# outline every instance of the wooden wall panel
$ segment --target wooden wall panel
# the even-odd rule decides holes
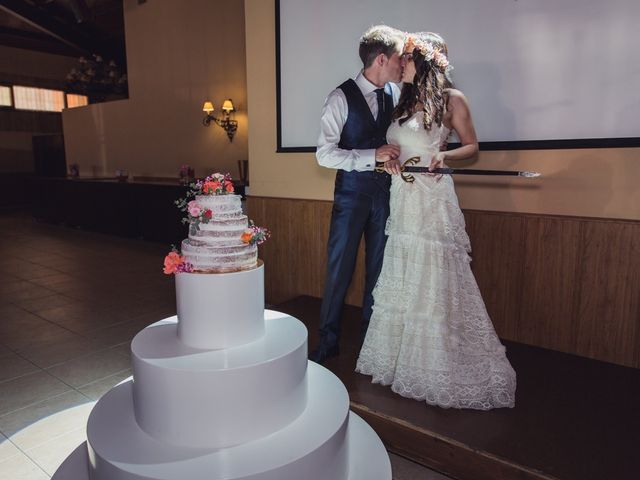
[[[464,215],[473,250],[472,267],[496,330],[501,338],[633,367],[640,368],[640,222],[633,221],[476,211],[468,210]],[[249,197],[247,204],[250,218],[272,230],[273,238],[261,248],[260,256],[265,260],[267,302],[278,303],[299,295],[322,296],[326,263],[326,246],[332,202]],[[364,272],[361,248],[354,279],[346,300],[350,305],[361,305]]]
[[[522,302],[520,306],[521,315],[516,329],[518,337],[527,339],[527,343],[562,351],[575,351],[574,323],[577,319],[574,313],[574,294],[576,290],[575,274],[579,253],[580,222],[571,220],[555,221],[542,217],[528,217],[525,226],[525,244],[522,252],[525,271],[522,287],[523,291]]]
[[[329,230],[332,202],[308,200],[299,200],[249,197],[247,201],[248,216],[258,225],[268,227],[272,234],[272,239],[259,248],[259,255],[265,262],[265,290],[267,302],[277,304],[299,295],[309,295],[322,298],[326,266],[326,246]],[[351,287],[347,294],[346,303],[353,305],[361,305],[364,280],[364,269],[363,250],[361,247]]]
[[[520,321],[520,306],[523,296],[524,260],[524,219],[516,215],[481,215],[466,213],[465,218],[468,233],[472,242],[472,270],[479,286],[488,311],[500,338],[512,339],[517,336],[516,331]]]
[[[640,238],[638,224],[617,224],[613,222],[602,221],[596,222],[584,223],[580,244],[582,252],[581,261],[577,282],[581,287],[578,293],[576,314],[579,320],[579,327],[575,333],[577,341],[576,354],[639,367],[640,341]]]

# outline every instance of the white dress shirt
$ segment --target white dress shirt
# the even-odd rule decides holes
[[[372,171],[375,167],[375,149],[356,149],[348,150],[342,149],[338,146],[343,128],[347,120],[348,114],[348,104],[345,94],[340,88],[336,88],[328,96],[323,107],[321,117],[321,128],[317,144],[316,158],[320,165],[329,168],[340,169],[348,171]],[[360,89],[372,113],[374,119],[377,118],[378,110],[377,97],[375,91],[378,87],[373,84],[360,72],[354,80]],[[400,90],[398,86],[388,82],[385,86],[385,93],[391,93],[393,100],[394,107],[399,99]]]

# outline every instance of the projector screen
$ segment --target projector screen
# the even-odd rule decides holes
[[[358,54],[358,38],[371,25],[384,23],[408,32],[431,31],[440,33],[447,40],[455,85],[467,96],[482,149],[576,148],[640,146],[640,29],[637,24],[640,17],[640,0],[478,0],[396,0],[392,2],[378,0],[276,0],[276,32],[278,103],[278,151],[315,151],[321,108],[329,92],[349,77],[353,78],[362,67]]]

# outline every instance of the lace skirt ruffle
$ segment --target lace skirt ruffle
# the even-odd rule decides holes
[[[430,207],[417,222],[411,223],[406,207],[392,215],[382,270],[374,292],[374,307],[367,335],[357,363],[356,371],[372,376],[372,382],[391,386],[392,390],[400,395],[443,407],[486,410],[499,407],[513,407],[515,401],[516,375],[506,357],[504,348],[497,337],[469,265],[468,244],[463,219],[452,189],[454,200],[428,198]],[[428,222],[438,232],[426,232]],[[451,227],[447,230],[441,229],[444,223]],[[405,200],[397,197],[391,201]]]

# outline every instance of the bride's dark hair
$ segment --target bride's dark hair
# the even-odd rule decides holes
[[[393,113],[392,119],[399,119],[400,126],[411,117],[417,104],[422,103],[424,112],[424,128],[430,131],[434,122],[437,126],[441,126],[446,103],[445,89],[454,86],[448,73],[452,68],[447,61],[448,51],[445,41],[440,35],[430,32],[419,32],[408,36],[405,48],[413,47],[412,57],[415,65],[416,73],[412,83],[405,83],[402,89],[399,101]]]

